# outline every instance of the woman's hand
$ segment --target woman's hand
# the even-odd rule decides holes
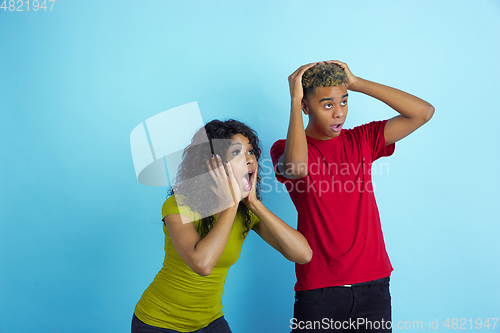
[[[255,207],[256,204],[260,203],[256,195],[256,191],[258,172],[258,165],[256,165],[255,171],[252,178],[252,184],[251,189],[248,195],[245,199],[242,200],[245,205],[250,209],[253,211]]]
[[[202,238],[196,229],[193,222],[189,217],[179,214],[172,214],[165,216],[164,221],[176,250],[184,261],[193,271],[201,276],[207,276],[211,274],[213,269],[217,263],[225,248],[237,213],[238,206],[233,204],[238,204],[241,199],[241,193],[238,185],[234,178],[232,169],[228,162],[226,165],[227,171],[225,170],[224,165],[219,155],[206,162],[210,175],[216,184],[210,186],[217,198],[219,206],[216,213],[220,212],[219,217],[214,225],[206,235]],[[239,201],[234,199],[239,197]]]
[[[215,195],[217,196],[218,204],[217,210],[220,211],[224,210],[233,205],[238,205],[241,200],[241,191],[235,178],[230,163],[226,161],[226,166],[225,167],[220,156],[218,155],[212,157],[212,163],[206,162],[210,175],[216,184],[210,186]]]

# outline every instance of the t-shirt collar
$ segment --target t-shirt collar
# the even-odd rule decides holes
[[[307,142],[312,143],[316,145],[325,144],[330,144],[335,142],[339,139],[342,134],[342,131],[341,134],[339,136],[326,140],[321,140],[315,139],[306,135]]]

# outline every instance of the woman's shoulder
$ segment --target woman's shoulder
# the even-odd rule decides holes
[[[179,195],[172,195],[167,198],[162,207],[162,220],[168,215],[177,214],[186,216],[193,221],[200,220],[201,216],[195,212],[193,212],[189,206],[185,205],[183,201],[184,197]]]
[[[246,213],[242,210],[240,209],[239,208],[235,218],[235,222],[233,225],[233,229],[238,229],[235,231],[238,235],[239,234],[246,230],[247,226],[247,221],[246,220],[248,215],[249,221],[249,225],[248,223],[249,230],[252,230],[260,221],[260,220],[250,209],[246,209]]]

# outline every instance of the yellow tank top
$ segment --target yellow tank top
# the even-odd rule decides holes
[[[153,281],[143,294],[135,309],[135,314],[140,320],[149,325],[185,332],[190,332],[202,328],[223,315],[222,310],[222,294],[225,281],[229,268],[238,260],[245,237],[243,233],[246,229],[244,225],[244,218],[241,214],[237,214],[231,230],[227,244],[220,258],[209,276],[201,276],[194,272],[183,260],[177,252],[174,247],[166,226],[162,225],[165,236],[165,257],[163,266]],[[187,206],[177,204],[175,199],[172,195],[165,202],[162,208],[162,217],[172,214],[180,214],[189,217],[197,226],[201,221],[201,216],[194,212]],[[260,220],[250,210],[251,222],[251,229]]]

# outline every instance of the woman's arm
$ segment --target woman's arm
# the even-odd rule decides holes
[[[215,158],[212,158],[212,166],[207,160],[207,165],[209,172],[215,183],[212,189],[219,202],[219,207],[225,208],[221,213],[216,223],[203,239],[200,236],[191,220],[185,216],[177,214],[168,215],[163,219],[168,230],[175,248],[181,257],[193,271],[202,276],[210,275],[215,265],[219,259],[227,243],[229,236],[237,211],[239,202],[241,198],[240,190],[234,177],[233,171],[229,162],[226,161],[227,175],[220,156],[217,155],[217,163]]]
[[[233,205],[221,213],[217,221],[213,227],[203,239],[200,236],[191,220],[185,216],[177,215],[179,214],[167,215],[164,219],[164,221],[176,250],[187,265],[196,273],[202,276],[206,276],[210,275],[215,265],[219,259],[227,243],[232,226],[237,210],[237,205]]]
[[[254,230],[261,238],[278,251],[286,258],[291,261],[301,264],[308,263],[312,257],[312,251],[305,237],[299,232],[291,227],[270,211],[259,201],[256,205],[251,208],[254,213],[259,218],[261,222],[255,225]]]
[[[300,264],[304,264],[310,261],[312,257],[312,251],[307,241],[303,235],[291,227],[266,208],[256,196],[256,187],[257,177],[253,177],[252,182],[252,188],[246,198],[242,200],[248,208],[260,219],[260,223],[256,224],[253,229],[261,238],[278,251],[289,260]],[[257,175],[258,169],[258,165],[255,172]]]

